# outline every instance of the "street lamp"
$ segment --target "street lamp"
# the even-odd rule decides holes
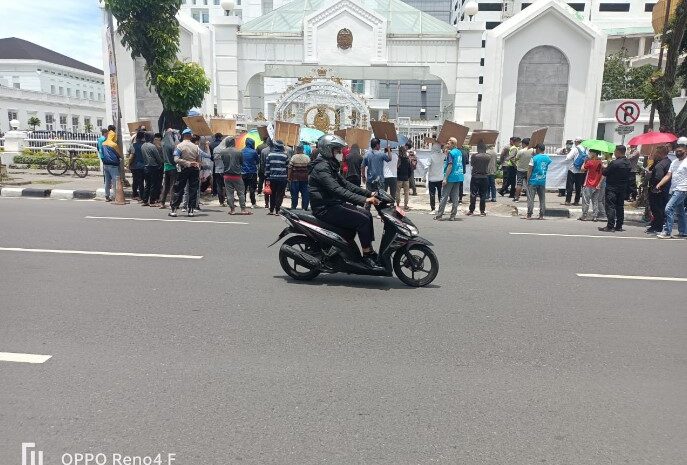
[[[464,13],[469,16],[470,20],[471,22],[473,18],[479,11],[479,6],[477,2],[473,0],[471,0],[466,3],[464,7]]]
[[[226,16],[230,16],[235,7],[235,1],[233,0],[222,0],[220,4],[225,13]]]

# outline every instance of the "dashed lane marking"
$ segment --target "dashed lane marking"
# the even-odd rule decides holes
[[[31,354],[18,353],[0,352],[0,361],[11,362],[26,363],[37,364],[41,364],[45,362],[53,356],[49,355]]]
[[[11,247],[0,247],[0,251],[13,252],[41,253],[64,254],[87,255],[114,256],[138,257],[147,258],[160,258],[183,259],[202,259],[204,256],[190,255],[160,254],[140,253],[118,252],[93,251],[75,250],[42,249],[17,248]]]

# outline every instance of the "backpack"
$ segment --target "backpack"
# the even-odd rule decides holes
[[[108,165],[117,166],[119,165],[119,158],[113,149],[107,147],[103,147],[102,155],[103,153],[102,161],[104,165]]]
[[[586,150],[585,150],[580,146],[577,147],[578,151],[578,154],[574,160],[573,162],[573,166],[577,169],[581,169],[588,156]]]

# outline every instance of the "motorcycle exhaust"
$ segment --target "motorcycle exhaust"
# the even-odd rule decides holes
[[[288,245],[284,244],[281,247],[281,251],[288,257],[293,259],[298,262],[302,265],[311,268],[321,268],[321,261],[313,256]]]

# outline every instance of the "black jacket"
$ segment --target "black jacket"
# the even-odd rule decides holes
[[[341,205],[347,202],[361,206],[365,205],[366,199],[372,195],[372,192],[355,185],[347,181],[340,173],[340,163],[335,159],[327,159],[323,157],[318,157],[308,165],[309,177],[309,186],[310,202],[314,213],[325,209],[330,206]]]
[[[654,164],[650,172],[649,181],[649,187],[654,189],[659,182],[663,179],[668,172],[669,168],[671,164],[671,161],[667,156]],[[664,189],[667,192],[670,186],[668,182]]]
[[[408,156],[400,156],[397,169],[397,180],[403,182],[408,181],[413,176],[413,172],[411,162]]]
[[[620,192],[624,192],[628,185],[631,171],[630,163],[626,156],[614,160],[603,170],[603,174],[606,178],[606,187],[608,190],[612,190]]]

